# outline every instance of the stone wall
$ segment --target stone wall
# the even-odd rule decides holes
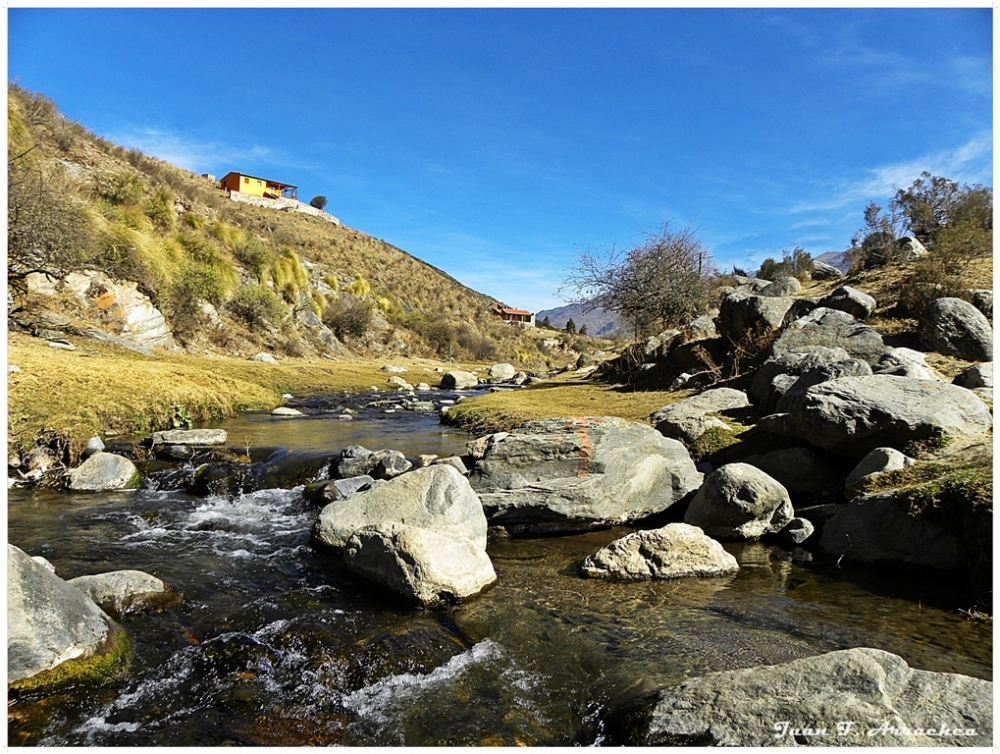
[[[339,219],[308,204],[293,199],[283,198],[274,199],[259,197],[239,192],[229,191],[229,198],[234,201],[275,209],[300,212],[323,218],[340,226]]]

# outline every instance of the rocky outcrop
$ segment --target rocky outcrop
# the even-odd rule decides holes
[[[927,746],[954,745],[991,746],[993,683],[961,675],[911,669],[902,658],[881,650],[858,647],[777,665],[711,673],[665,689],[629,705],[608,721],[613,742],[626,745],[715,746]]]
[[[119,626],[79,589],[69,584],[15,546],[8,544],[7,597],[7,634],[8,680],[11,690],[43,689],[83,681],[97,681],[121,671],[128,658],[131,645],[123,629]]]
[[[958,535],[947,531],[924,517],[909,516],[906,503],[897,499],[896,490],[885,492],[859,498],[844,506],[824,525],[820,541],[821,548],[835,557],[842,557],[847,561],[870,564],[901,564],[922,566],[944,571],[958,570],[964,566],[962,543]]]
[[[426,606],[462,600],[475,595],[496,581],[496,574],[484,546],[468,538],[420,527],[408,526],[392,520],[357,530],[351,536],[344,547],[344,564],[351,572],[407,600]]]
[[[113,326],[119,335],[150,348],[177,348],[171,332],[162,314],[152,303],[148,297],[138,291],[136,282],[117,282],[100,272],[86,271],[68,275],[64,282],[64,288],[74,294],[103,324]]]
[[[778,330],[782,325],[786,314],[792,306],[792,298],[777,297],[749,294],[738,290],[723,297],[717,322],[719,334],[733,343],[740,343],[748,338],[766,336]]]
[[[701,528],[707,535],[733,539],[756,539],[764,535],[779,532],[795,515],[788,491],[774,479],[756,467],[743,463],[732,463],[721,467],[707,476],[703,484],[691,501],[684,518],[684,522]]]
[[[88,457],[82,464],[67,474],[67,488],[74,491],[98,492],[137,488],[140,483],[140,475],[134,464],[127,458],[107,452],[97,452]]]
[[[776,354],[807,346],[821,346],[829,348],[842,348],[852,357],[864,360],[871,365],[877,364],[887,350],[880,333],[845,312],[820,306],[804,316],[790,323],[773,344],[771,353]]]
[[[314,530],[314,536],[326,545],[342,549],[353,534],[365,527],[392,522],[428,529],[470,540],[478,547],[485,549],[487,525],[481,502],[466,478],[450,465],[435,465],[415,470],[391,480],[378,483],[365,490],[358,491],[344,501],[332,503],[323,508]]]
[[[169,601],[174,597],[163,581],[147,573],[136,570],[122,570],[77,577],[66,582],[81,590],[103,610],[112,616],[117,618],[126,614],[140,611]]]
[[[944,297],[934,300],[926,308],[920,318],[920,335],[922,344],[930,350],[972,361],[992,362],[993,336],[992,328],[984,315],[970,303],[957,298]]]
[[[629,522],[664,511],[699,486],[702,479],[685,447],[646,425],[613,417],[579,417],[528,422],[489,448],[470,474],[470,482],[479,495],[491,525],[501,526],[514,535],[534,535],[578,531]]]
[[[726,576],[737,572],[739,567],[736,559],[717,542],[706,535],[697,527],[681,523],[673,523],[658,529],[635,532],[613,542],[586,558],[581,565],[581,575],[592,578],[610,578],[634,581],[691,577]]]
[[[975,394],[961,387],[939,382],[885,375],[845,377],[812,386],[797,400],[789,413],[786,426],[789,431],[816,447],[849,456],[860,457],[878,447],[904,448],[911,442],[933,440],[949,436],[979,434],[991,428],[992,419],[989,409]]]

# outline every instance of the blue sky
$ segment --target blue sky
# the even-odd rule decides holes
[[[964,183],[992,185],[992,10],[988,7],[967,9],[424,9],[99,9],[11,8],[8,12],[8,79],[51,97],[68,117],[101,136],[199,173],[247,172],[298,185],[300,199],[325,194],[329,210],[347,225],[390,242],[510,305],[536,310],[564,304],[557,290],[581,250],[631,247],[663,223],[694,228],[720,265],[756,268],[763,259],[799,245],[814,255],[847,247],[869,200],[882,204],[926,170]]]

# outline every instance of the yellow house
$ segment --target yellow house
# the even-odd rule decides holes
[[[297,187],[292,185],[235,172],[230,172],[220,180],[220,186],[224,189],[266,198],[282,198],[297,199]]]

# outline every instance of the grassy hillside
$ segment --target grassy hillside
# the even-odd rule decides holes
[[[10,84],[8,101],[9,175],[13,200],[23,200],[22,227],[40,213],[63,222],[28,229],[54,242],[59,271],[89,267],[137,283],[165,315],[178,342],[190,352],[238,356],[264,349],[290,356],[343,355],[338,345],[315,338],[315,330],[302,325],[317,318],[352,353],[362,355],[402,355],[507,360],[528,368],[545,366],[546,359],[536,346],[536,338],[503,324],[485,310],[492,299],[381,239],[319,217],[232,202],[214,182],[144,154],[109,143],[64,118],[48,98]],[[225,327],[208,329],[205,303],[215,308]],[[10,280],[16,284],[18,271],[32,267],[13,258],[7,263]]]

